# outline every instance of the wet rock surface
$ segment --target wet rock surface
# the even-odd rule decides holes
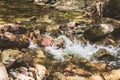
[[[106,44],[95,45],[88,42],[87,41],[84,37],[85,31],[90,28],[87,26],[91,24],[90,23],[82,22],[69,22],[62,25],[56,26],[58,28],[54,28],[60,32],[60,34],[55,34],[53,28],[50,31],[46,30],[47,34],[43,34],[39,28],[31,30],[27,29],[28,33],[16,33],[5,31],[4,35],[5,34],[8,33],[10,34],[5,36],[10,40],[14,42],[14,43],[6,43],[1,42],[1,45],[3,45],[6,47],[1,47],[1,61],[4,65],[6,71],[7,70],[6,74],[8,75],[8,78],[12,80],[17,79],[23,80],[23,79],[27,80],[31,79],[32,80],[79,80],[90,80],[88,79],[95,80],[97,79],[102,80],[112,79],[114,80],[114,77],[111,77],[111,75],[116,76],[117,73],[119,68],[119,60],[117,55],[114,55],[115,52],[119,53],[117,49],[112,46],[113,47],[101,46]],[[17,39],[21,39],[21,35],[23,35],[22,37],[23,41],[28,41],[29,45],[27,44],[26,48],[22,43],[20,47],[19,48],[20,41],[18,40],[19,43],[17,45],[15,42]],[[103,26],[102,31],[103,29],[103,33],[110,34],[112,33],[111,28],[109,31],[108,28],[109,23],[104,25],[108,25],[105,27],[101,24]],[[91,62],[90,60],[90,56],[93,58]],[[102,40],[107,38],[102,38],[99,36]],[[77,30],[83,31],[81,32],[75,30]],[[115,78],[119,80],[119,77]],[[91,51],[91,53],[88,52]],[[8,49],[11,48],[13,49]],[[104,62],[99,62],[102,61]],[[5,73],[0,73],[3,74]]]

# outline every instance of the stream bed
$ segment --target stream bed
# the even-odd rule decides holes
[[[52,7],[48,7],[50,4],[44,5],[38,5],[31,0],[10,0],[12,1],[6,0],[2,0],[0,3],[0,62],[0,80],[119,80],[120,78],[120,44],[119,37],[113,36],[118,34],[120,30],[119,26],[120,26],[119,22],[115,23],[113,20],[107,21],[104,23],[95,23],[94,18],[89,15],[84,10],[75,11],[77,10],[59,10]],[[113,21],[113,23],[111,22],[109,21]]]

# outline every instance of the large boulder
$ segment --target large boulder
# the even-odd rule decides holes
[[[91,41],[93,41],[93,42],[98,40],[113,32],[114,30],[114,26],[110,24],[101,24],[97,25],[96,27],[96,25],[85,30],[83,34],[85,38]]]
[[[27,48],[29,45],[29,40],[27,36],[23,35],[16,35],[9,32],[5,32],[5,33],[0,35],[0,48],[3,48],[1,49],[6,48],[19,48],[19,49],[23,48]]]
[[[103,14],[105,17],[109,17],[113,18],[120,19],[120,8],[119,10],[120,6],[120,0],[108,0],[110,1],[106,2],[103,10]]]

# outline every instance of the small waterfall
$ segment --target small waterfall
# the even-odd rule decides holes
[[[64,41],[64,46],[66,47],[62,48],[58,48],[58,47],[54,45],[45,47],[45,51],[46,51],[52,55],[54,59],[62,61],[63,61],[67,60],[65,58],[65,56],[74,55],[78,57],[80,57],[83,58],[81,57],[88,59],[90,59],[93,53],[97,52],[100,48],[103,48],[110,52],[114,54],[118,52],[116,51],[120,50],[116,47],[112,46],[107,46],[101,45],[91,44],[88,42],[87,44],[83,44],[76,41],[77,40],[72,41],[67,37],[63,35],[61,36],[60,36],[56,39],[62,38]]]

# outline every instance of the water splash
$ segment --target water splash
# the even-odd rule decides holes
[[[30,37],[29,39],[30,45],[27,47],[30,49],[34,49],[38,47],[38,45],[34,43],[33,42]]]
[[[109,46],[99,45],[91,44],[88,42],[87,44],[83,44],[76,41],[77,40],[72,41],[67,37],[63,35],[61,36],[60,36],[56,39],[62,38],[64,40],[64,44],[65,48],[59,48],[58,50],[58,47],[54,45],[45,47],[45,51],[46,51],[52,55],[53,55],[53,58],[57,60],[64,61],[66,60],[64,56],[70,55],[74,55],[78,57],[82,57],[87,59],[91,59],[89,58],[91,57],[93,53],[97,52],[100,48],[103,48],[110,52],[114,54],[118,52],[116,51],[120,50],[118,48],[113,46]]]

